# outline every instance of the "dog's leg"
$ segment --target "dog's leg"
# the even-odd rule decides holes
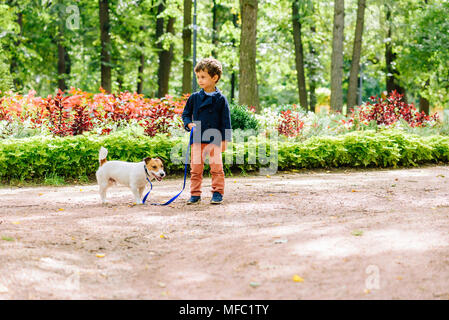
[[[103,204],[107,203],[106,202],[106,194],[107,190],[110,186],[110,184],[108,183],[101,183],[103,184],[99,184],[100,194],[101,199]]]
[[[136,200],[136,204],[143,204],[142,201],[142,199],[140,195],[140,191],[138,187],[136,185],[132,184],[133,185],[130,185],[131,190],[133,194],[134,195]]]
[[[143,195],[145,188],[146,187],[143,187],[139,188],[139,193],[140,197],[139,197],[142,201],[143,199]]]

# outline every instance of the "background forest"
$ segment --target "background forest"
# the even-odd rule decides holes
[[[360,104],[371,96],[394,90],[405,94],[405,100],[429,114],[429,107],[441,109],[447,106],[449,81],[448,57],[449,53],[449,0],[344,0],[344,21],[340,48],[334,26],[342,16],[338,11],[343,1],[306,0],[302,1],[278,0],[249,1],[245,0],[197,0],[197,60],[203,57],[214,56],[223,63],[224,74],[218,85],[230,101],[263,107],[297,104],[313,112],[318,105],[332,105],[333,110],[341,110],[348,102],[348,91],[352,62],[357,61],[355,41],[357,24],[361,25],[359,61],[355,76],[357,86],[362,89],[355,103]],[[55,93],[57,87],[64,91],[72,86],[88,92],[99,92],[100,86],[111,92],[128,91],[142,93],[148,97],[178,96],[192,91],[192,23],[194,18],[194,5],[192,1],[174,0],[167,1],[145,0],[57,0],[1,0],[0,11],[0,89],[3,93],[8,90],[24,94],[33,89],[42,97]],[[255,82],[257,97],[240,87],[241,69],[252,71],[254,67],[257,79],[243,78],[245,83]],[[333,58],[338,60],[341,53],[341,84],[332,85]],[[256,27],[255,48],[246,40],[244,24]],[[256,59],[243,60],[241,52],[250,53],[254,49]],[[330,102],[331,89],[337,100],[340,94],[342,102]],[[301,85],[305,93],[301,99]]]

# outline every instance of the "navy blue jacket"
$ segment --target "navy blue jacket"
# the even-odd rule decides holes
[[[203,89],[192,94],[187,101],[182,116],[185,130],[190,131],[187,126],[190,123],[194,122],[197,126],[194,131],[193,138],[190,143],[196,142],[207,143],[213,143],[219,145],[222,140],[232,141],[230,110],[228,102],[224,95],[216,88],[215,94],[211,96],[206,95]],[[221,137],[213,138],[216,136],[209,137],[210,130],[204,135],[205,131],[209,129],[216,129],[221,133]],[[202,130],[197,130],[200,126]]]

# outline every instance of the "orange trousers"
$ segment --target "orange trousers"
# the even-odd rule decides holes
[[[223,169],[222,154],[226,147],[226,141],[222,141],[220,147],[214,144],[200,143],[193,143],[191,146],[191,183],[190,188],[192,196],[201,196],[201,188],[203,176],[204,163],[207,156],[209,155],[209,163],[212,180],[212,192],[218,192],[223,195],[224,194],[225,178]]]

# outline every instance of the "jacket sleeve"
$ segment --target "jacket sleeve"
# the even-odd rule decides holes
[[[190,130],[187,126],[188,124],[193,122],[193,101],[192,94],[188,99],[185,106],[182,114],[182,118],[184,125],[184,127],[186,131],[190,131]]]
[[[232,140],[232,128],[231,123],[230,108],[227,100],[225,96],[224,99],[224,104],[222,109],[222,113],[221,117],[222,121],[222,140],[225,140],[231,142]]]

